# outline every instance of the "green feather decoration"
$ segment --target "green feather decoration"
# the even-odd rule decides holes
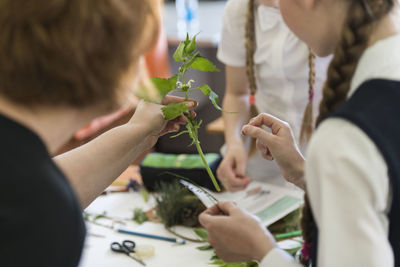
[[[202,202],[189,190],[177,181],[170,183],[159,183],[157,190],[159,194],[156,198],[157,206],[157,213],[158,215],[164,223],[166,227],[170,227],[180,225],[191,227],[198,227],[200,224],[198,220],[198,215],[206,209]]]

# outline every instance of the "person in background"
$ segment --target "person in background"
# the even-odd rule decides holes
[[[223,105],[224,110],[235,111],[236,114],[227,113],[223,115],[225,127],[225,139],[226,145],[223,152],[224,157],[217,171],[218,177],[226,189],[230,191],[237,191],[245,189],[252,179],[266,181],[277,184],[285,184],[279,172],[279,168],[272,162],[265,162],[261,154],[256,152],[254,144],[248,145],[240,134],[240,130],[250,117],[254,117],[260,112],[266,112],[274,115],[288,122],[293,129],[296,140],[301,141],[304,149],[311,133],[314,119],[313,109],[316,109],[320,99],[322,84],[325,79],[326,68],[330,58],[324,59],[316,58],[306,45],[295,36],[283,22],[278,5],[279,0],[229,0],[226,5],[223,21],[222,37],[217,54],[218,59],[226,65],[226,89]]]
[[[327,81],[324,87],[317,129],[310,141],[306,164],[295,142],[289,124],[267,114],[260,114],[241,130],[245,135],[253,137],[264,144],[273,157],[280,167],[284,177],[299,185],[306,183],[305,205],[303,209],[302,226],[304,243],[301,252],[301,263],[296,262],[293,258],[278,248],[268,231],[252,217],[231,203],[222,203],[200,214],[200,221],[209,232],[209,241],[223,259],[230,261],[259,260],[262,267],[307,266],[334,267],[361,266],[365,267],[380,266],[391,267],[400,265],[400,127],[398,122],[400,91],[400,9],[398,0],[280,0],[280,9],[288,26],[319,55],[323,56],[335,52],[329,68]],[[262,130],[262,126],[268,127],[272,133]]]
[[[168,122],[164,120],[161,110],[162,105],[171,102],[183,102],[181,98],[166,97],[160,105],[140,101],[135,113],[129,122],[107,132],[88,144],[52,159],[52,155],[80,128],[96,117],[111,112],[125,102],[136,83],[140,72],[139,60],[155,40],[158,32],[159,18],[159,0],[122,0],[118,1],[98,0],[1,0],[0,5],[0,221],[0,250],[1,266],[77,267],[80,260],[85,234],[82,210],[102,192],[139,155],[154,144],[159,136],[171,131],[176,131],[185,120],[181,118]],[[188,100],[187,107],[193,107],[196,102]]]

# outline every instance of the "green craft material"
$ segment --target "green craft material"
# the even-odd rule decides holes
[[[302,233],[302,231],[300,230],[296,231],[293,231],[288,233],[278,234],[274,236],[277,239],[283,239],[293,237],[300,236]]]
[[[211,102],[216,109],[222,110],[218,104],[218,96],[208,85],[192,86],[196,81],[186,79],[185,76],[190,69],[193,69],[205,72],[216,72],[220,70],[211,62],[202,56],[198,50],[197,52],[196,35],[191,40],[188,34],[186,40],[180,43],[173,56],[174,60],[181,63],[181,65],[178,70],[179,73],[167,79],[159,78],[153,78],[152,82],[158,93],[157,99],[146,99],[146,100],[159,103],[161,99],[165,97],[169,93],[173,91],[183,93],[187,102],[189,99],[189,93],[198,90],[208,97]],[[198,136],[198,131],[202,123],[202,120],[197,121],[189,111],[188,107],[182,103],[171,103],[161,109],[166,120],[172,120],[181,116],[187,118],[186,130],[182,131],[174,136],[174,138],[183,134],[188,134],[192,140],[192,145],[195,145],[201,160],[217,191],[220,191],[220,188],[213,173],[210,168],[207,160],[202,150]],[[146,93],[141,96],[146,98]]]
[[[257,213],[256,216],[260,218],[261,221],[266,221],[271,219],[278,215],[281,211],[289,208],[295,204],[300,202],[302,201],[298,198],[290,196],[285,196],[275,202],[270,206],[263,210]]]
[[[146,167],[161,168],[184,168],[188,169],[199,168],[205,168],[205,167],[201,158],[199,155],[191,155],[185,154],[177,155],[158,153],[152,153],[148,155],[143,161],[141,165]],[[219,158],[218,154],[211,153],[204,156],[208,164],[210,164]]]

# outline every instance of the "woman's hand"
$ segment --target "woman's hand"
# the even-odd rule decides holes
[[[283,177],[288,181],[305,190],[304,173],[304,158],[299,150],[294,138],[292,131],[289,124],[263,112],[251,120],[249,124],[245,125],[242,129],[242,134],[257,139],[257,147],[261,152],[264,158],[268,160],[275,160],[280,168]],[[271,133],[268,132],[262,129],[262,125],[271,129]]]
[[[199,221],[209,233],[209,242],[214,248],[216,253],[224,260],[228,262],[238,262],[255,260],[260,262],[275,246],[275,240],[263,225],[259,221],[257,218],[240,209],[233,202],[221,202],[200,214]]]
[[[168,133],[178,131],[181,124],[186,124],[187,122],[186,118],[182,116],[170,121],[166,121],[161,110],[164,106],[174,102],[181,102],[185,103],[188,107],[190,111],[192,116],[196,116],[195,115],[193,108],[197,106],[197,102],[193,100],[185,101],[185,99],[180,97],[170,96],[166,96],[163,101],[161,105],[148,102],[142,100],[137,107],[134,114],[128,124],[132,126],[134,131],[142,131],[145,137],[144,141],[146,142],[148,147],[152,147],[156,142],[159,137]]]
[[[217,175],[219,179],[222,183],[225,189],[231,192],[234,192],[244,190],[252,180],[245,174],[247,159],[247,152],[245,148],[243,142],[227,146],[227,151],[222,161],[217,170]]]

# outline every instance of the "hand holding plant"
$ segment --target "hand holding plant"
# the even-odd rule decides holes
[[[152,82],[159,94],[159,100],[163,99],[169,92],[179,92],[184,93],[186,102],[189,100],[189,94],[194,91],[199,90],[205,95],[207,96],[215,108],[222,111],[222,110],[218,105],[218,95],[206,84],[196,87],[193,86],[195,82],[194,80],[186,80],[185,76],[190,69],[199,70],[205,72],[216,72],[220,70],[212,63],[201,55],[199,51],[197,51],[196,36],[191,39],[190,40],[188,34],[186,40],[180,43],[173,57],[176,62],[181,62],[181,66],[179,68],[179,73],[167,79],[161,78],[152,78]],[[182,116],[187,121],[186,128],[187,129],[172,137],[179,136],[183,134],[188,134],[192,140],[192,145],[195,145],[197,150],[210,177],[217,191],[221,191],[218,183],[206,160],[198,138],[198,132],[203,120],[197,121],[189,109],[187,105],[183,103],[173,102],[162,108],[163,115],[166,120],[171,121]],[[139,95],[140,98],[149,99],[144,95]]]

